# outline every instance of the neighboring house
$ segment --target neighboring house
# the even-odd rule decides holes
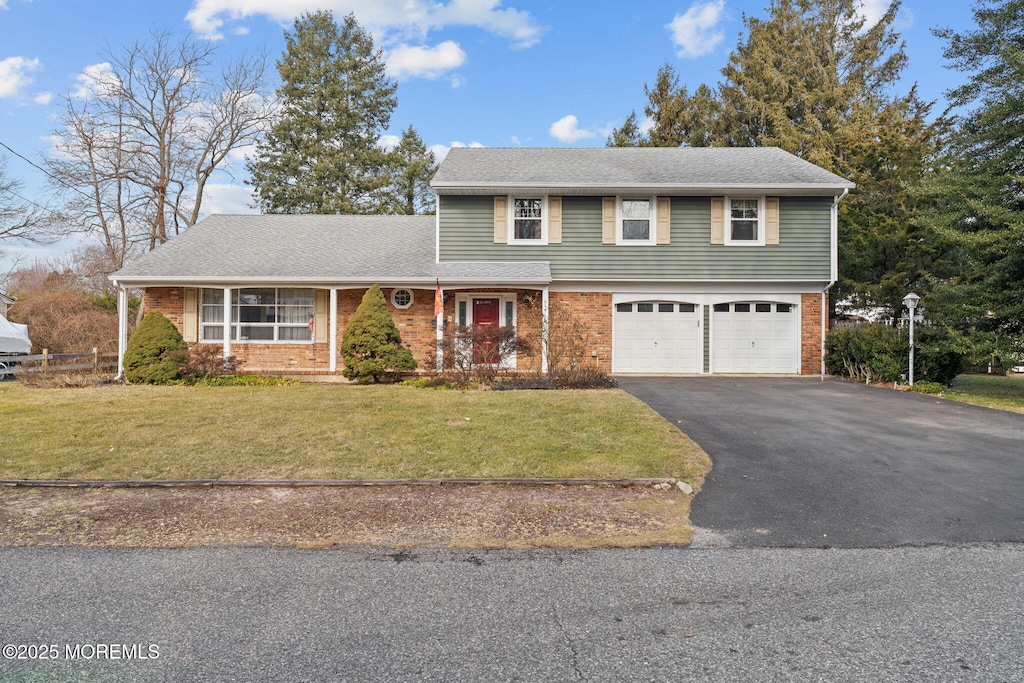
[[[558,316],[574,316],[588,329],[589,354],[581,360],[615,373],[821,373],[828,290],[837,278],[837,204],[854,184],[776,148],[670,148],[534,149],[452,148],[431,182],[438,196],[437,216],[353,216],[283,215],[213,216],[111,276],[121,291],[122,350],[127,326],[126,289],[144,289],[146,311],[160,310],[178,326],[187,342],[221,344],[225,353],[241,358],[249,371],[312,375],[340,373],[339,346],[344,327],[368,286],[377,282],[384,290],[399,330],[422,368],[430,370],[439,339],[460,326],[532,326],[539,335]],[[544,363],[525,358],[511,361],[517,368],[546,370]],[[433,315],[436,288],[444,292],[441,325]]]
[[[0,292],[0,317],[6,318],[7,316],[9,306],[13,305],[16,302],[11,298],[4,292]]]

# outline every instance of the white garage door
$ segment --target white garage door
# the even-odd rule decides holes
[[[700,305],[652,301],[617,304],[615,308],[613,344],[613,371],[620,373],[697,373],[701,371],[702,359],[702,339],[700,325]]]
[[[797,373],[799,368],[798,320],[797,307],[791,304],[756,302],[735,302],[714,305],[711,331],[712,373]]]

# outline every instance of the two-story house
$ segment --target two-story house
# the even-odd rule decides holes
[[[121,350],[126,345],[126,290],[143,288],[145,310],[160,310],[178,326],[187,342],[223,345],[224,353],[243,359],[247,371],[326,376],[340,372],[339,346],[345,326],[368,286],[379,283],[403,338],[423,369],[432,369],[438,342],[460,326],[527,325],[526,311],[538,311],[541,337],[557,316],[573,316],[586,326],[589,352],[585,360],[614,373],[754,373],[815,374],[822,372],[822,351],[827,322],[827,291],[837,278],[837,205],[853,183],[775,148],[654,148],[532,149],[452,148],[430,183],[438,195],[436,216],[217,215],[205,220],[111,276],[121,291]]]

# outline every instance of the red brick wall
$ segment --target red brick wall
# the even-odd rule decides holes
[[[144,292],[143,302],[145,313],[156,311],[160,312],[172,322],[181,332],[183,324],[184,296],[182,287],[149,287]]]
[[[822,295],[818,293],[803,293],[801,297],[801,374],[821,374],[822,320]],[[826,316],[825,322],[827,334],[828,321]]]
[[[572,316],[581,322],[588,330],[587,347],[587,359],[606,372],[611,372],[612,334],[612,294],[608,292],[552,292],[549,301],[549,315],[554,326],[557,316]]]

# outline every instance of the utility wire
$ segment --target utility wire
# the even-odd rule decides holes
[[[4,148],[17,157],[21,159],[43,173],[49,178],[74,191],[80,194],[92,202],[95,198],[77,187],[54,175],[47,169],[42,167],[30,159],[16,151],[4,142],[0,140],[0,147]]]

